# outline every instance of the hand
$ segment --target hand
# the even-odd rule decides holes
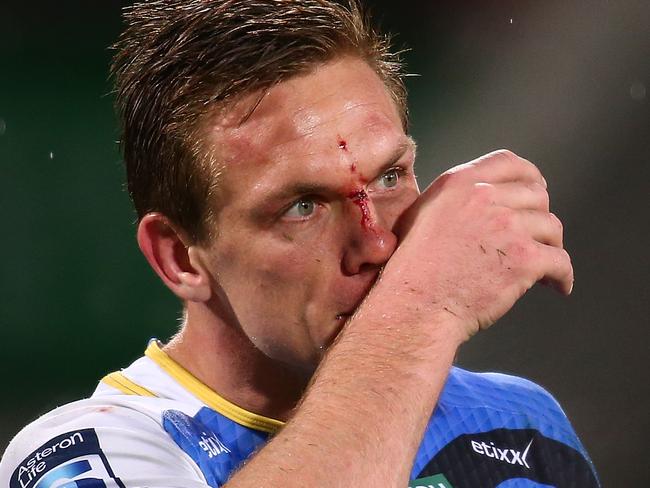
[[[573,283],[573,271],[568,253],[563,249],[561,221],[549,211],[549,199],[544,178],[533,164],[509,151],[500,150],[449,170],[436,179],[401,218],[396,231],[400,239],[398,248],[384,268],[380,282],[392,290],[399,308],[405,307],[408,312],[428,315],[432,318],[447,315],[452,317],[461,341],[467,339],[479,330],[487,328],[507,312],[520,297],[539,280],[549,284],[565,294],[570,294]]]

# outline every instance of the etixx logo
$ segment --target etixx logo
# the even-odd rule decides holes
[[[479,442],[474,440],[470,440],[473,451],[477,454],[505,462],[511,465],[520,465],[528,469],[530,469],[527,458],[533,439],[531,439],[523,450],[524,451],[506,447],[498,447],[492,442],[487,443],[483,441]]]

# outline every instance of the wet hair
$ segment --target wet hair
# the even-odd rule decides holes
[[[139,2],[124,9],[125,29],[114,46],[116,51],[111,71],[115,84],[116,108],[122,124],[121,144],[127,172],[127,186],[139,219],[151,211],[160,212],[185,231],[191,240],[198,243],[212,237],[208,223],[214,214],[213,201],[218,188],[219,164],[214,161],[213,152],[202,146],[201,128],[209,113],[225,108],[249,94],[262,91],[287,78],[308,72],[318,65],[344,55],[355,56],[367,62],[383,81],[396,104],[406,129],[407,121],[406,94],[399,54],[392,52],[389,37],[377,32],[358,0],[154,0]]]

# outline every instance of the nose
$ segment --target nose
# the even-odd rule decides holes
[[[352,275],[362,273],[367,270],[375,270],[385,264],[393,253],[397,245],[397,236],[379,218],[375,208],[365,192],[354,195],[349,196],[349,208],[347,224],[348,234],[347,244],[343,254],[342,265],[344,274]]]

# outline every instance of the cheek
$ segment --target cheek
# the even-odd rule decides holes
[[[260,288],[282,290],[288,288],[299,289],[301,284],[308,281],[307,277],[317,274],[319,266],[322,261],[322,241],[318,242],[306,239],[299,235],[284,233],[279,236],[271,238],[258,237],[252,245],[238,245],[224,246],[219,255],[218,260],[221,264],[221,272],[218,276],[254,289]]]
[[[274,286],[283,286],[295,284],[305,278],[306,267],[304,259],[299,253],[278,251],[274,252],[268,252],[260,259],[259,264],[256,268],[256,273],[265,281],[270,283]]]

